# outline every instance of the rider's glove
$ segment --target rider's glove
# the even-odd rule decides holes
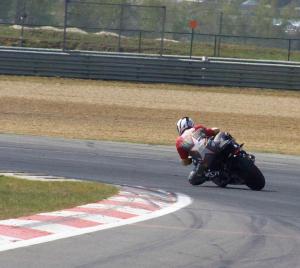
[[[182,165],[186,166],[191,164],[192,162],[192,158],[188,158],[186,159],[182,159],[181,161]]]
[[[213,128],[212,129],[214,133],[214,136],[218,134],[220,131],[220,129],[215,127]]]

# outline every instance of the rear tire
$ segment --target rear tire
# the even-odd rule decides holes
[[[213,184],[214,183],[219,187],[224,188],[228,185],[227,181],[223,180],[220,178],[214,178],[216,179],[212,179]]]

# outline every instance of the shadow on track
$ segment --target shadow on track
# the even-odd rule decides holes
[[[212,185],[201,185],[197,186],[192,186],[194,187],[211,188],[215,189],[230,190],[237,190],[248,191],[252,191],[254,190],[252,190],[248,188],[237,187],[227,186],[223,188],[224,187],[220,187]],[[268,192],[272,193],[275,192],[279,192],[275,190],[261,189],[263,190],[258,191],[254,191],[255,192]]]

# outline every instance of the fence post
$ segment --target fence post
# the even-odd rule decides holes
[[[24,39],[24,21],[23,14],[20,18],[21,24],[21,30],[19,42],[19,46],[22,47],[23,47]]]
[[[142,32],[140,29],[139,34],[139,40],[138,53],[141,53],[141,44],[142,36]]]
[[[288,61],[290,61],[291,47],[291,39],[289,39],[288,42]]]
[[[163,54],[164,47],[165,31],[166,15],[166,6],[161,7],[163,8],[163,15],[162,26],[161,37],[160,52],[160,56],[164,55]]]
[[[121,36],[123,25],[124,8],[124,0],[123,3],[121,5],[120,18],[119,25],[119,29],[118,44],[118,52],[121,52]]]
[[[26,9],[26,3],[24,0],[23,4],[22,11],[20,15],[19,19],[21,23],[21,30],[19,42],[20,47],[23,47],[24,41],[24,27],[25,19],[27,18]]]
[[[220,12],[219,25],[219,33],[218,44],[217,55],[219,58],[220,54],[221,40],[221,35],[223,31],[223,12]]]
[[[68,18],[68,4],[69,0],[65,0],[64,3],[65,4],[64,7],[64,25],[63,40],[63,48],[62,48],[64,52],[66,49],[66,40],[67,34]]]
[[[194,35],[194,28],[192,28],[191,37],[190,53],[190,58],[192,58],[193,51],[193,47]]]
[[[214,35],[214,57],[216,57],[217,51],[217,35]]]

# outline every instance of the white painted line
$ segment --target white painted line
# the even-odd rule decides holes
[[[85,216],[86,213],[82,212],[76,212],[64,210],[60,210],[60,211],[49,212],[45,213],[39,213],[39,215],[50,216],[67,217],[80,217]]]
[[[71,217],[75,219],[77,218],[80,219],[88,220],[103,224],[115,222],[121,219],[119,219],[107,216],[98,214],[90,214],[83,212],[64,211],[54,211],[56,212],[42,213],[38,215],[52,216]]]
[[[44,231],[47,232],[57,234],[62,234],[72,236],[73,233],[78,231],[78,229],[74,227],[62,225],[61,224],[49,223],[41,223],[41,222],[36,226],[34,226],[34,230]],[[52,236],[51,234],[50,236]]]
[[[23,227],[32,226],[30,225],[35,224],[39,222],[37,221],[30,220],[14,219],[10,219],[6,220],[1,220],[0,223],[1,225],[14,226],[25,226]]]
[[[91,203],[93,204],[89,204],[81,206],[79,207],[86,208],[91,208],[108,209],[112,209],[115,211],[125,212],[128,213],[137,215],[141,215],[152,212],[149,210],[142,209],[132,208],[128,206],[119,206],[113,205],[99,204]]]
[[[115,218],[103,215],[99,215],[93,214],[95,215],[87,214],[85,216],[84,214],[84,219],[87,220],[97,222],[101,224],[109,224],[117,222],[123,220],[121,219]]]
[[[76,182],[81,181],[83,180],[74,179],[70,179],[62,177],[44,176],[40,176],[32,175],[24,173],[18,173],[6,172],[4,173],[0,173],[0,175],[9,177],[13,177],[21,179],[31,180],[38,181],[54,181],[52,182],[59,181],[65,181]]]
[[[147,220],[169,214],[190,204],[192,201],[189,197],[182,194],[173,194],[162,190],[150,189],[138,186],[134,187],[128,186],[122,186],[118,195],[109,198],[95,203],[65,209],[58,211],[37,214],[19,218],[0,221],[0,251],[23,247],[79,235],[121,226]],[[24,179],[50,181],[62,181],[60,180],[75,181],[69,179],[48,177],[19,173],[0,173],[0,175],[11,176]]]
[[[153,212],[139,216],[113,222],[97,226],[86,228],[81,229],[70,227],[65,227],[61,228],[62,226],[58,224],[55,224],[50,227],[50,226],[46,224],[42,226],[35,227],[35,229],[41,230],[49,232],[55,231],[57,233],[32,239],[19,241],[15,243],[0,244],[0,251],[3,251],[23,247],[44,243],[60,239],[76,236],[89,233],[107,229],[121,226],[135,223],[151,219],[165,215],[174,212],[191,204],[192,201],[191,198],[185,195],[179,193],[175,195],[177,196],[177,202],[169,204],[169,206]],[[94,217],[95,215],[91,216]]]
[[[4,246],[8,244],[8,243],[12,243],[15,242],[20,241],[20,239],[9,237],[1,235],[0,236],[0,248],[2,244],[3,246],[4,244]]]
[[[113,201],[128,202],[126,201],[131,202],[135,202],[145,204],[151,204],[151,202],[149,202],[149,201],[142,198],[137,197],[133,198],[132,197],[130,198],[122,196],[114,196],[116,197],[112,197],[108,199]]]

